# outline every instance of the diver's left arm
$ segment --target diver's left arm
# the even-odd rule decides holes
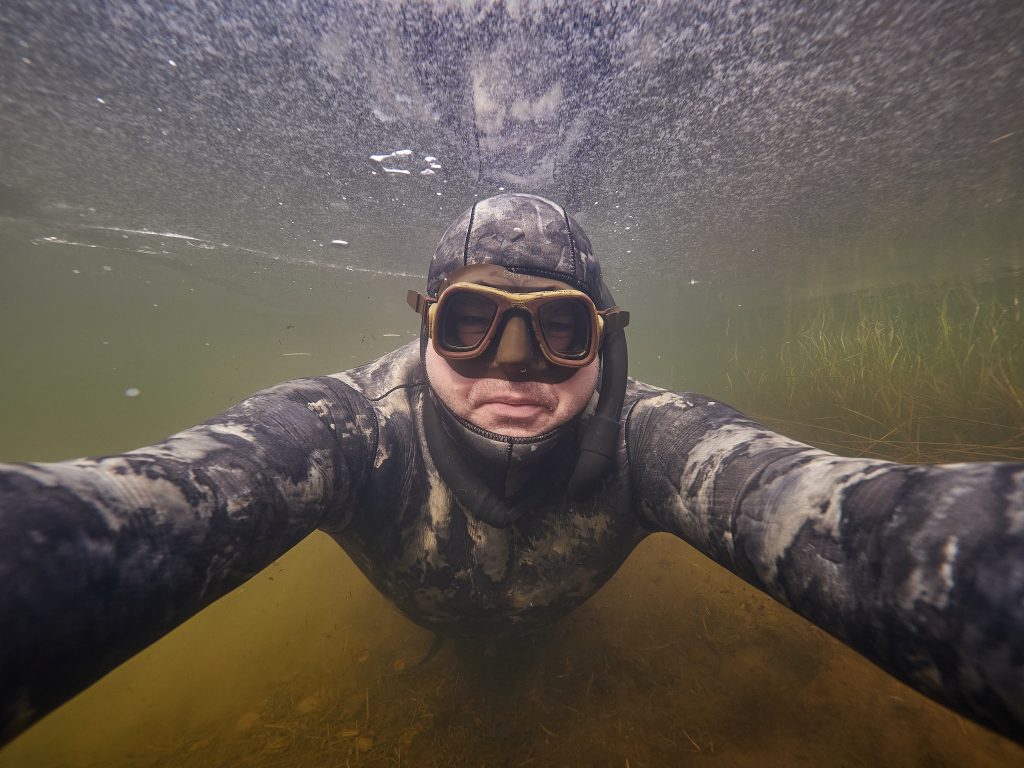
[[[1024,740],[1024,464],[992,463],[916,466],[837,456],[780,436],[728,407],[699,396],[662,393],[638,401],[626,422],[627,443],[636,497],[641,513],[653,527],[674,533],[722,565],[823,628],[900,679],[933,698],[1017,740]]]

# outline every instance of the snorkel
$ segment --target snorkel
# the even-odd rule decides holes
[[[416,303],[410,291],[410,305],[424,316],[420,353],[425,356],[428,339],[426,302],[435,302],[453,274],[471,264],[494,264],[511,273],[556,280],[586,294],[600,312],[616,313],[613,297],[601,277],[599,265],[581,228],[560,206],[533,195],[502,195],[482,201],[465,212],[444,234],[431,263],[426,296]],[[628,366],[626,342],[621,326],[628,320],[628,313],[619,311],[621,324],[613,322],[600,341],[601,374],[596,407],[585,421],[574,466],[565,489],[569,499],[580,500],[592,496],[607,473],[616,454]],[[507,528],[533,508],[531,498],[509,499],[486,484],[466,459],[444,423],[450,411],[432,387],[424,402],[424,428],[428,450],[440,475],[462,505],[478,519],[494,527]],[[545,438],[521,439],[493,433],[492,438],[512,443],[524,443]],[[484,431],[469,424],[473,432],[479,434]]]
[[[581,443],[580,454],[569,482],[568,493],[570,499],[580,500],[589,496],[607,472],[615,456],[628,373],[628,355],[624,329],[620,329],[606,336],[601,346],[602,374],[597,408],[587,424]],[[597,303],[598,309],[607,309],[615,305],[610,292],[602,281],[602,301]]]

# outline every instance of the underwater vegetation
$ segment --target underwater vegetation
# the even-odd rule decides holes
[[[1018,272],[984,283],[954,282],[906,284],[881,290],[827,296],[755,311],[752,315],[728,318],[730,343],[723,352],[723,386],[732,404],[795,437],[839,453],[916,463],[982,460],[1024,460],[1024,274]]]

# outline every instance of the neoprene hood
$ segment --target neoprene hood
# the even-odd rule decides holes
[[[503,194],[480,201],[462,213],[444,233],[434,253],[428,274],[427,293],[435,298],[445,277],[462,266],[479,263],[494,263],[512,271],[560,280],[588,294],[600,310],[611,307],[610,298],[602,280],[600,264],[594,255],[589,239],[578,223],[559,205],[539,196],[526,194]]]
[[[436,298],[444,280],[454,271],[470,264],[495,264],[514,272],[560,280],[586,293],[599,309],[610,309],[615,303],[602,278],[600,265],[581,226],[562,207],[545,198],[528,194],[503,194],[480,201],[462,213],[444,233],[434,253],[428,274],[427,295]],[[627,375],[627,349],[622,330],[606,336],[601,350],[602,370],[599,401],[595,412],[589,418],[581,441],[578,460],[567,488],[571,498],[583,498],[595,492],[614,460]],[[460,500],[480,518],[497,527],[506,527],[527,510],[508,505],[498,495],[480,485],[464,465],[452,459],[453,447],[445,441],[434,407],[426,407],[428,441],[442,475],[458,490]]]

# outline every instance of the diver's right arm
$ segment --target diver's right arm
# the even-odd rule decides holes
[[[318,527],[336,531],[345,525],[373,462],[377,424],[364,398],[343,383],[324,378],[290,382],[258,393],[209,422],[177,434],[160,443],[122,455],[49,464],[0,465],[0,745],[24,728],[221,596],[244,582]]]
[[[650,528],[675,534],[724,567],[786,605],[915,689],[1011,738],[1024,743],[1024,464],[987,462],[934,465],[911,465],[835,455],[787,438],[721,404],[698,395],[650,391],[629,414],[628,444],[639,510]]]

